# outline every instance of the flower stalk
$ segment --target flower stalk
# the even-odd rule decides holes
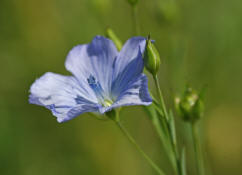
[[[158,77],[159,76],[155,75],[153,77],[155,84],[156,90],[159,97],[160,105],[161,109],[163,112],[166,119],[167,120],[168,120],[168,116],[169,117],[167,112],[164,100],[161,89],[159,83]]]
[[[105,114],[109,117],[109,118],[113,120],[118,127],[126,138],[131,142],[129,143],[132,143],[139,152],[150,165],[159,175],[165,175],[165,174],[151,159],[142,149],[136,142],[134,138],[130,135],[126,128],[124,127],[120,121],[119,115],[119,111],[115,110],[113,110]]]
[[[199,137],[198,129],[198,125],[197,122],[192,122],[190,123],[191,127],[192,137],[194,150],[196,162],[196,167],[198,175],[204,175],[203,160],[201,145]]]
[[[117,121],[115,122],[126,138],[131,142],[144,158],[156,172],[160,175],[165,175],[165,174],[151,159],[141,148],[136,142],[134,139],[129,133],[126,129],[121,123],[122,122]]]
[[[159,83],[158,77],[157,75],[153,75],[153,77],[158,96],[159,96],[159,104],[160,108],[163,113],[165,120],[165,127],[169,135],[168,135],[171,146],[172,151],[175,161],[175,170],[177,174],[178,175],[184,175],[184,174],[181,167],[181,162],[179,154],[178,147],[176,142],[176,138],[173,138],[172,130],[169,124],[169,120],[171,120],[166,108],[166,107],[162,93]]]

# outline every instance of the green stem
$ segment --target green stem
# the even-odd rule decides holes
[[[201,145],[199,137],[198,129],[197,124],[198,123],[195,122],[191,123],[192,136],[194,149],[196,162],[197,171],[198,175],[204,175],[203,163],[203,159],[202,154]]]
[[[178,148],[176,142],[172,139],[172,135],[171,130],[169,125],[166,127],[168,127],[168,131],[170,139],[170,140],[172,147],[172,151],[174,155],[175,161],[176,164],[174,165],[176,166],[175,169],[177,174],[179,175],[183,175],[180,158]]]
[[[156,75],[157,76],[153,76],[153,77],[155,84],[158,96],[159,96],[159,99],[162,110],[167,121],[168,121],[168,115],[165,104],[161,89],[159,83],[158,76]]]
[[[176,142],[173,140],[172,135],[171,129],[169,125],[169,117],[164,100],[161,89],[159,83],[158,77],[157,75],[153,76],[153,77],[155,84],[158,96],[159,96],[160,106],[162,111],[164,115],[166,120],[165,124],[169,134],[170,142],[173,154],[174,154],[174,159],[175,157],[176,163],[175,168],[178,175],[182,175],[181,163],[179,154]]]
[[[172,146],[174,154],[176,161],[176,170],[178,175],[183,175],[181,164],[180,158],[178,150],[177,145],[172,142]]]
[[[139,35],[140,30],[139,32],[139,26],[137,14],[137,6],[135,5],[132,6],[132,12],[133,24],[134,28],[133,26],[134,30],[134,34],[136,35]]]
[[[126,129],[119,121],[115,121],[115,122],[122,132],[128,139],[136,148],[147,161],[156,171],[159,175],[165,175],[165,173],[151,160],[147,154],[145,154],[145,153],[136,142]]]

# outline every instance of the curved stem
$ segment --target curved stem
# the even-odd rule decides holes
[[[119,121],[115,121],[115,122],[122,132],[128,139],[136,148],[147,161],[156,171],[159,175],[165,175],[165,173],[152,161],[149,157],[140,147],[136,142],[134,139],[129,133],[126,129]]]
[[[192,123],[191,124],[192,136],[194,149],[196,162],[197,171],[198,175],[204,175],[203,163],[203,159],[202,154],[201,145],[198,132],[197,124],[194,122]]]

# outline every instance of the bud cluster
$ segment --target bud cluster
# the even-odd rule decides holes
[[[181,98],[177,97],[175,100],[176,109],[184,121],[193,122],[194,122],[201,118],[203,114],[204,108],[203,100],[202,99],[198,93],[194,90],[192,88],[188,87]]]

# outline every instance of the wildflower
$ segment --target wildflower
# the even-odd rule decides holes
[[[118,52],[113,42],[105,37],[100,36],[96,36],[90,44],[79,45],[73,48],[68,55],[65,64],[66,69],[71,72],[74,76],[65,76],[48,72],[34,82],[30,89],[29,103],[40,105],[50,109],[53,115],[57,117],[57,122],[62,122],[67,121],[85,112],[98,112],[102,114],[120,106],[139,105],[149,105],[152,101],[148,91],[147,78],[142,72],[144,67],[142,56],[145,48],[146,40],[142,37],[135,37],[128,40],[125,44],[120,52]]]

